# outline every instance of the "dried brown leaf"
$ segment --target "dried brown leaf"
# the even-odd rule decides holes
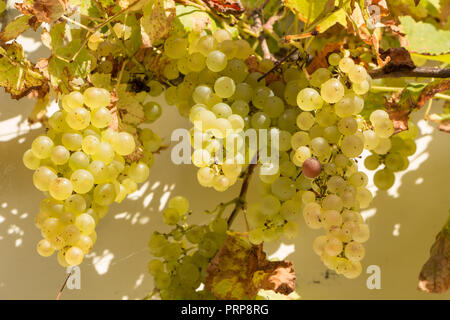
[[[209,7],[218,12],[224,14],[228,14],[239,15],[244,12],[244,8],[239,0],[205,0]]]
[[[224,243],[222,247],[210,263],[207,270],[206,284],[206,289],[211,291],[218,299],[252,299],[261,289],[270,290],[286,295],[294,291],[296,277],[291,262],[283,261],[271,261],[267,260],[266,255],[263,251],[261,244],[257,246],[250,244],[246,236],[238,233],[230,233]]]
[[[439,130],[447,133],[450,133],[450,120],[445,120],[441,122],[440,123],[438,127]]]
[[[408,50],[402,47],[397,48],[390,48],[386,51],[380,50],[380,56],[379,56],[382,61],[382,65],[384,65],[383,72],[388,73],[400,71],[411,70],[416,67],[414,63]]]
[[[437,93],[444,92],[450,90],[450,79],[445,79],[447,80],[439,81],[435,82],[427,86],[422,92],[417,102],[417,108],[421,108],[426,102],[434,97]]]
[[[18,10],[25,14],[30,14],[35,16],[41,22],[52,23],[59,19],[64,13],[66,9],[67,0],[36,0],[32,3],[16,3],[15,6]]]
[[[309,74],[311,74],[315,71],[320,68],[328,68],[328,60],[327,60],[329,55],[334,52],[340,52],[341,49],[344,43],[342,42],[337,42],[335,43],[327,43],[323,48],[316,56],[306,69],[307,70]]]
[[[430,250],[430,257],[424,265],[420,273],[419,278],[418,288],[423,291],[430,293],[443,293],[447,291],[450,285],[450,235],[448,226],[438,234],[435,241]]]

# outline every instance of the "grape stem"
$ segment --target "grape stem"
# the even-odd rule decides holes
[[[258,35],[258,39],[261,49],[262,50],[264,59],[269,59],[273,61],[275,59],[274,58],[270,52],[267,42],[267,41],[264,35],[263,21],[261,20],[263,19],[261,10],[255,10],[254,15],[253,13],[254,23],[253,28],[256,32]]]
[[[450,68],[423,67],[417,67],[410,70],[397,70],[389,71],[384,68],[370,71],[370,76],[375,79],[384,78],[410,77],[435,78],[450,78]]]
[[[256,164],[250,164],[247,169],[243,178],[243,181],[239,195],[236,201],[235,207],[231,213],[227,221],[228,227],[229,228],[231,226],[240,210],[243,209],[245,210],[246,198],[249,186],[250,178],[256,166]]]
[[[65,280],[56,297],[56,300],[60,300],[60,298],[64,289],[66,285],[68,280],[72,273],[70,273],[66,276]]]
[[[260,81],[266,77],[271,73],[278,69],[281,65],[282,64],[294,54],[298,51],[298,48],[295,48],[291,51],[284,57],[275,64],[275,66],[260,77],[259,76],[258,81]]]

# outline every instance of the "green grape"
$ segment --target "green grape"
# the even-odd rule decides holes
[[[72,184],[69,179],[63,178],[56,178],[51,181],[49,185],[49,192],[52,197],[58,200],[64,200],[68,198],[72,193],[73,192],[73,188]]]
[[[84,153],[89,155],[93,155],[96,151],[100,143],[100,139],[97,137],[93,135],[87,135],[89,136],[85,136],[82,141],[82,146],[81,146]]]
[[[37,249],[38,254],[44,257],[48,257],[52,255],[53,254],[55,250],[52,246],[50,242],[46,239],[43,239],[39,241],[37,245]]]
[[[304,111],[311,111],[316,110],[322,107],[323,103],[323,101],[321,97],[318,92],[314,89],[310,88],[306,88],[304,89],[298,93],[297,100],[297,104],[300,109]]]
[[[84,254],[86,254],[90,252],[94,244],[92,239],[89,236],[82,234],[81,233],[80,238],[76,244],[76,247],[80,248]]]
[[[338,226],[337,227],[341,226],[342,222],[342,218],[339,212],[335,210],[324,210],[322,214],[322,224],[325,229],[328,229],[334,226]]]
[[[380,166],[381,160],[380,162],[380,157],[376,154],[372,154],[365,159],[364,163],[365,167],[369,170],[375,170]]]
[[[257,245],[261,244],[263,241],[263,230],[258,228],[250,231],[249,236],[249,240],[252,244]]]
[[[310,81],[311,85],[315,86],[320,88],[323,83],[324,83],[331,78],[331,72],[327,69],[323,68],[319,68],[311,75],[311,79]]]
[[[39,158],[35,156],[31,149],[28,149],[24,154],[22,159],[24,164],[27,168],[31,170],[35,170],[39,168],[41,162]],[[52,153],[53,151],[55,149],[52,149]]]
[[[169,87],[164,91],[164,95],[166,102],[170,105],[175,105],[178,100],[178,98],[177,87]]]
[[[31,146],[31,150],[34,156],[39,159],[44,159],[50,157],[50,155],[54,145],[54,142],[49,137],[45,136],[39,136],[33,141]]]
[[[370,85],[368,81],[366,80],[365,80],[360,83],[354,83],[352,87],[353,91],[357,94],[359,95],[363,95],[369,92],[370,88]]]
[[[163,76],[169,80],[173,80],[178,78],[179,76],[179,72],[176,61],[174,60],[175,61],[171,61],[165,65],[163,69]]]
[[[245,40],[241,39],[239,39],[235,41],[235,44],[237,48],[236,53],[236,58],[243,60],[247,59],[248,57],[252,52],[252,50],[249,43]]]
[[[374,183],[377,188],[381,190],[386,190],[390,189],[393,185],[395,181],[395,176],[393,172],[389,169],[385,168],[376,172],[374,176]]]
[[[322,84],[321,87],[321,92],[320,94],[323,100],[328,103],[336,103],[340,101],[344,96],[345,91],[343,85],[339,80],[335,79],[330,79]]]
[[[91,88],[86,89],[83,94],[84,102],[90,109],[95,110],[93,109],[98,109],[103,107],[107,107],[110,103],[110,94],[106,89],[100,88],[91,87]]]
[[[280,208],[280,213],[284,219],[288,220],[289,221],[294,221],[298,220],[301,215],[302,211],[302,205],[299,201],[293,200],[288,200],[284,202],[283,203]]]
[[[359,84],[366,80],[368,76],[368,74],[365,68],[359,65],[356,65],[348,71],[348,74],[350,81],[356,84]]]
[[[284,109],[284,104],[283,100],[276,96],[269,96],[265,101],[263,109],[266,114],[271,118],[277,118],[283,113]]]
[[[189,204],[188,200],[184,197],[180,196],[175,196],[170,199],[168,203],[168,207],[174,209],[181,215],[182,215],[186,214],[189,208]]]
[[[226,190],[230,187],[231,184],[229,178],[223,175],[218,175],[216,176],[215,176],[212,183],[212,187],[217,191],[222,192]]]
[[[297,150],[299,147],[306,146],[310,143],[310,139],[309,135],[305,132],[297,132],[291,136],[291,145],[293,150]]]
[[[170,225],[176,225],[180,219],[181,217],[180,213],[176,210],[172,208],[167,208],[163,213],[163,220],[165,224]]]
[[[96,184],[105,182],[108,180],[109,172],[109,171],[105,163],[99,160],[93,160],[89,165],[87,170],[91,173],[93,177]]]
[[[344,135],[351,135],[355,134],[358,128],[358,126],[357,122],[354,118],[350,117],[348,117],[341,119],[338,123],[338,128],[340,132]]]
[[[115,201],[116,195],[116,191],[114,185],[110,183],[105,183],[107,184],[100,184],[95,187],[94,190],[93,198],[94,202],[100,205],[106,206],[110,204]]]
[[[206,59],[206,65],[208,69],[214,72],[219,72],[225,69],[225,68],[227,64],[227,58],[225,54],[218,50],[214,50],[214,51],[209,52]]]
[[[373,199],[373,195],[372,194],[368,189],[364,188],[360,188],[357,192],[356,198],[359,202],[361,210],[362,209],[364,209],[370,206],[370,202],[371,203]]]
[[[51,183],[57,178],[57,176],[54,171],[49,168],[50,167],[41,166],[34,172],[33,177],[33,183],[36,188],[41,191],[48,191]]]
[[[224,76],[217,79],[214,85],[214,90],[217,95],[221,98],[228,98],[232,96],[235,92],[236,88],[234,81],[231,78]]]
[[[135,141],[133,136],[130,134],[126,132],[119,132],[117,136],[112,145],[116,153],[122,156],[125,156],[130,154],[134,152],[136,147]]]
[[[302,73],[298,68],[292,67],[288,67],[283,73],[283,78],[286,84],[288,82],[302,79]]]
[[[236,56],[237,50],[238,48],[233,40],[224,40],[218,44],[218,49],[226,55],[229,60],[235,58]]]
[[[203,167],[199,169],[197,173],[197,179],[201,186],[209,187],[212,186],[213,180],[215,176],[213,171],[211,168],[207,167]]]
[[[181,58],[177,60],[177,68],[180,73],[184,75],[188,74],[191,70],[190,71],[188,57],[184,56],[186,57],[181,57]]]
[[[328,237],[327,241],[324,246],[323,249],[324,253],[325,253],[329,256],[336,256],[340,254],[343,250],[343,245],[342,241],[335,237],[331,237],[333,236],[329,237]]]
[[[232,59],[230,60],[229,60],[227,65],[225,69],[224,69],[222,73],[227,76],[231,78],[237,83],[241,83],[247,78],[248,74],[248,68],[244,61],[237,59]]]
[[[84,197],[78,194],[73,194],[66,199],[64,203],[64,208],[68,211],[75,214],[79,214],[84,213],[87,207],[86,201]]]
[[[179,59],[183,57],[186,51],[187,47],[187,43],[186,39],[178,37],[172,36],[168,38],[167,38],[164,44],[164,53],[169,57],[172,59]]]
[[[337,144],[340,139],[342,135],[339,130],[338,127],[334,126],[327,126],[323,131],[323,136],[329,143],[333,144]]]
[[[50,157],[52,162],[57,165],[62,165],[66,163],[69,159],[70,155],[70,153],[64,146],[60,146],[60,145],[54,147],[51,152],[51,156]]]
[[[276,214],[280,211],[281,205],[280,200],[275,197],[276,196],[270,195],[266,195],[260,199],[260,205],[261,203],[260,209],[261,213],[265,215],[266,216],[272,216]]]
[[[199,52],[206,57],[207,55],[217,47],[217,43],[214,37],[209,35],[205,35],[205,36],[200,37],[196,43],[195,48],[195,50]]]
[[[62,135],[61,139],[63,146],[67,148],[68,150],[72,151],[76,151],[80,149],[83,141],[83,137],[81,134],[77,133],[66,132]]]
[[[144,182],[148,179],[149,173],[149,168],[145,163],[141,162],[136,162],[138,163],[133,163],[129,168],[127,173],[128,177],[135,181],[136,183],[140,183]]]
[[[323,199],[322,204],[322,208],[325,210],[334,210],[338,212],[339,212],[342,210],[343,206],[342,199],[338,196],[333,194],[329,194]]]
[[[363,132],[364,140],[364,148],[368,150],[372,150],[376,148],[377,147],[379,143],[379,139],[375,132],[371,130],[367,130]]]
[[[203,70],[205,68],[206,64],[206,59],[201,53],[197,52],[193,53],[188,57],[188,66],[191,71],[195,72],[199,72]]]
[[[75,224],[78,229],[84,234],[86,235],[90,235],[94,230],[96,225],[96,223],[94,219],[91,215],[84,213],[83,213],[76,218]]]
[[[100,109],[93,110],[91,113],[91,122],[94,127],[99,128],[103,128],[109,125],[111,121],[112,117],[111,113],[110,112],[107,108],[98,108]]]
[[[400,152],[406,156],[410,156],[414,154],[415,154],[417,147],[415,142],[411,139],[405,139],[404,142],[404,148]]]
[[[377,135],[378,137],[383,138],[388,138],[393,135],[393,134],[395,130],[392,121],[389,119],[382,119],[374,123],[374,131]]]
[[[367,241],[369,239],[370,235],[370,233],[368,225],[363,223],[361,223],[357,225],[357,226],[352,232],[352,236],[353,240],[359,243],[363,243]]]
[[[49,122],[50,128],[51,128],[58,132],[63,132],[67,130],[68,128],[68,126],[65,120],[65,113],[61,111],[57,111],[50,117]]]
[[[330,106],[324,106],[321,110],[317,111],[315,119],[318,124],[322,127],[326,127],[331,126],[335,124],[337,120],[337,117],[332,107]]]
[[[331,151],[331,149],[328,143],[325,139],[321,137],[318,137],[311,140],[310,144],[312,151],[312,153],[318,157],[325,157],[329,155]]]
[[[321,209],[320,205],[314,202],[313,203],[309,203],[304,206],[303,211],[303,215],[305,222],[308,226],[309,228],[314,229],[319,229],[322,227],[321,218],[322,214],[321,213]]]
[[[232,129],[237,130],[235,131],[240,131],[244,129],[245,125],[244,119],[239,115],[235,114],[231,114],[233,115],[228,116],[227,120],[230,122]]]
[[[236,101],[235,102],[240,100],[245,102],[247,103],[252,100],[253,93],[253,89],[248,83],[242,82],[244,83],[239,83],[236,85],[236,89],[234,94],[232,98]]]
[[[273,92],[267,87],[263,86],[256,88],[252,97],[252,102],[255,107],[259,109],[263,109],[265,105],[268,98],[272,96],[273,96]]]
[[[89,156],[88,156],[84,153],[80,151],[79,151],[72,153],[72,154],[69,159],[69,167],[73,170],[81,169],[85,169],[88,167],[89,163]]]
[[[385,159],[385,162],[386,168],[391,170],[394,172],[401,171],[403,168],[405,164],[405,158],[401,153],[397,152],[392,152],[394,153],[388,153]]]
[[[350,58],[349,57],[345,57],[340,60],[339,65],[340,70],[345,73],[349,73],[354,67],[355,65],[354,61]]]
[[[82,263],[82,262],[84,258],[84,254],[82,250],[79,248],[74,246],[67,250],[67,251],[65,255],[65,261],[71,266],[76,266]]]
[[[76,108],[80,108],[83,107],[84,102],[83,100],[83,96],[80,92],[76,91],[74,91],[62,97],[62,106],[64,110],[69,111]]]
[[[336,53],[333,53],[328,56],[328,61],[331,66],[338,66],[341,60],[341,56],[340,55]]]
[[[92,159],[95,160],[101,161],[107,164],[111,163],[115,156],[113,147],[107,142],[100,142],[97,147],[96,152],[92,155]]]
[[[248,84],[254,89],[261,86],[265,86],[266,84],[265,78],[260,79],[263,75],[261,73],[257,72],[251,72],[247,77],[245,81]]]
[[[268,129],[271,123],[270,117],[265,113],[261,111],[259,111],[252,115],[251,120],[251,126],[255,129]]]
[[[386,138],[379,138],[379,141],[377,147],[373,149],[374,152],[381,155],[387,154],[391,148],[392,145],[390,139]]]
[[[383,110],[376,110],[370,114],[370,120],[374,125],[377,123],[382,121],[389,120],[389,116],[387,112]]]
[[[298,116],[296,120],[297,126],[302,130],[308,131],[314,124],[315,122],[315,118],[313,114],[309,112],[301,112]]]
[[[276,180],[275,180],[271,187],[271,190],[274,195],[281,200],[284,201],[291,199],[296,193],[296,188],[292,180],[286,177],[280,177]]]
[[[364,143],[362,139],[359,136],[355,135],[349,135],[344,137],[341,144],[341,148],[344,155],[350,158],[354,158],[358,156],[363,152],[364,148]]]
[[[161,107],[158,103],[154,102],[148,102],[143,106],[144,110],[144,114],[147,121],[149,122],[153,122],[157,120],[161,115],[162,112]]]

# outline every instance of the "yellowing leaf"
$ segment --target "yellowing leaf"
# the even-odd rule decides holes
[[[166,37],[167,37],[172,27],[175,16],[175,2],[172,0],[152,0],[143,7],[143,15],[141,19],[142,35],[142,42],[145,47],[149,47],[157,41]]]
[[[342,8],[332,13],[322,20],[316,27],[317,31],[321,32],[325,32],[325,31],[333,26],[338,23],[344,27],[346,28],[347,26],[347,16],[345,10]]]
[[[0,86],[5,88],[5,91],[10,93],[14,99],[19,99],[35,90],[40,90],[45,82],[44,78],[34,66],[24,56],[23,48],[18,43],[14,42],[3,47],[0,47]]]
[[[406,35],[406,41],[403,45],[412,52],[435,55],[450,54],[450,31],[444,30],[439,30],[432,24],[421,22],[417,22],[409,16],[405,16],[398,18],[400,19],[403,31]]]
[[[66,7],[66,0],[36,0],[32,2],[16,3],[15,5],[18,10],[25,14],[34,15],[41,22],[51,23],[57,20],[64,14]]]
[[[237,233],[229,233],[222,247],[216,255],[211,261],[207,269],[207,274],[205,288],[210,291],[219,299],[253,299],[261,289],[270,290],[286,295],[294,291],[295,287],[295,276],[292,263],[284,261],[268,261],[265,254],[262,249],[262,245],[258,246],[252,245],[244,235]]]
[[[310,23],[316,19],[317,19],[327,6],[330,1],[328,0],[317,0],[313,1],[309,0],[284,0],[284,5],[293,11],[297,14],[298,18],[304,22],[308,22]],[[333,5],[334,7],[334,0]]]
[[[38,22],[36,16],[27,15],[23,15],[16,18],[5,27],[0,34],[0,42],[6,42],[16,38],[18,36],[27,30],[31,28],[35,30],[40,26],[40,22]]]
[[[192,6],[176,5],[176,14],[177,16],[176,21],[178,26],[180,26],[183,31],[192,31],[199,32],[203,30],[208,29],[214,31],[217,27],[215,22],[208,13],[197,8]]]

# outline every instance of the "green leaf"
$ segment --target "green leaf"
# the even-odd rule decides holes
[[[5,10],[7,5],[5,0],[0,0],[0,14],[4,12]]]
[[[325,31],[333,26],[338,23],[344,27],[345,29],[347,26],[347,16],[346,11],[342,8],[334,12],[329,15],[320,22],[318,23],[317,27],[316,27],[319,32],[325,32]]]
[[[111,89],[111,74],[97,73],[95,73],[90,76],[90,79],[93,85],[96,87],[108,89],[108,90]]]
[[[145,47],[149,47],[150,46],[159,40],[167,37],[173,26],[173,22],[176,13],[175,6],[175,2],[172,0],[151,0],[143,8],[143,15],[140,21],[143,32],[142,41]]]
[[[145,122],[145,116],[142,103],[144,102],[147,97],[147,92],[142,92],[135,94],[127,91],[127,84],[123,84],[118,87],[117,93],[118,99],[116,106],[122,122],[129,124],[136,125]]]
[[[440,30],[436,29],[436,27],[431,24],[422,22],[417,22],[409,16],[403,16],[399,18],[403,27],[403,31],[406,35],[408,42],[407,49],[414,52],[419,53],[435,55],[450,54],[450,31]]]
[[[199,32],[206,29],[213,31],[217,29],[216,21],[207,13],[197,8],[192,6],[176,5],[176,21],[177,27],[187,32],[194,31]]]
[[[34,90],[38,90],[43,89],[44,78],[25,57],[22,47],[16,42],[5,45],[4,47],[0,47],[0,86],[4,87],[5,91],[10,93],[13,98],[19,99]]]
[[[23,16],[16,17],[13,21],[8,24],[0,34],[0,42],[6,42],[16,38],[21,34],[31,28],[33,28],[35,31],[40,24],[34,16],[30,15],[21,15]]]
[[[450,53],[446,54],[439,55],[423,54],[416,53],[412,52],[411,54],[413,57],[417,57],[424,58],[430,60],[438,61],[450,64]]]
[[[304,22],[308,22],[310,23],[317,19],[327,7],[327,4],[331,1],[327,0],[317,0],[313,1],[309,0],[284,0],[284,5],[290,9],[297,14],[298,18]],[[334,6],[334,0],[333,3]]]
[[[131,34],[130,39],[126,40],[126,44],[130,51],[133,55],[138,51],[142,44],[142,42],[141,27],[136,18],[135,15],[129,15],[126,22],[126,25],[131,27]]]

